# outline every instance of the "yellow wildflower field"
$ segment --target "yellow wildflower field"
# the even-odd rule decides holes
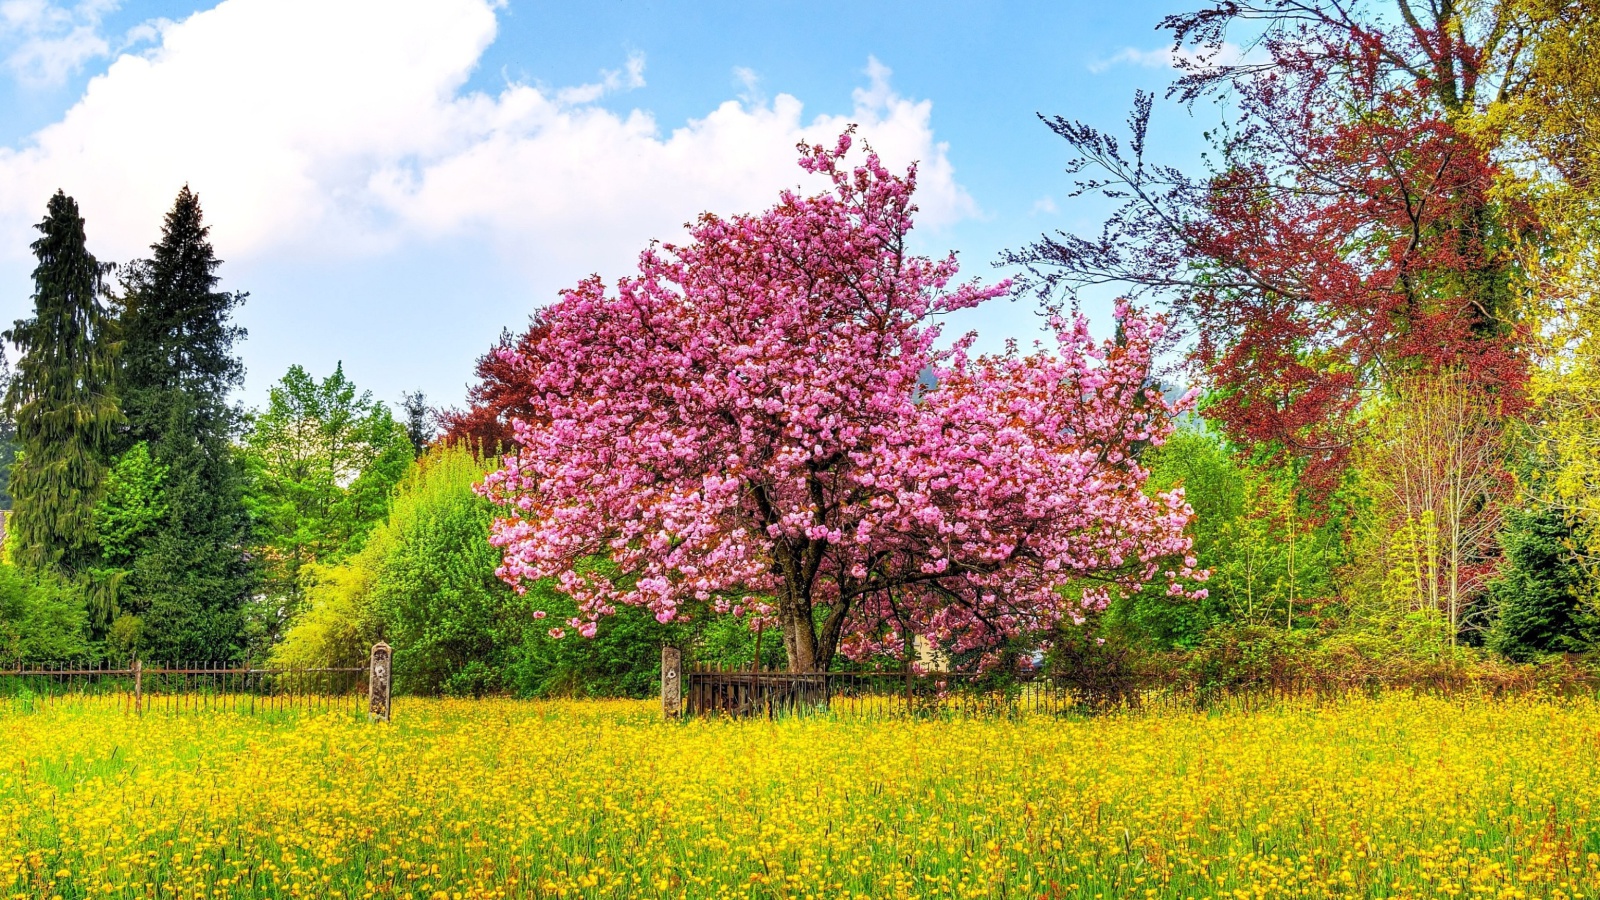
[[[1149,711],[1083,719],[660,721],[657,705],[637,702],[399,701],[393,725],[371,725],[356,710],[128,715],[115,701],[57,701],[35,708],[0,701],[0,898],[286,897],[999,898],[1600,897],[1600,702],[1389,697],[1208,712]]]

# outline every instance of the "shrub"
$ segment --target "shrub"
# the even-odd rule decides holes
[[[302,610],[272,655],[276,663],[288,667],[359,666],[365,661],[381,630],[374,618],[369,601],[375,575],[366,554],[359,554],[344,565],[311,565],[303,571],[305,597]]]
[[[375,640],[387,640],[394,649],[395,688],[408,693],[470,695],[512,693],[523,696],[644,696],[656,690],[661,644],[693,639],[686,625],[661,625],[645,610],[627,609],[602,624],[593,640],[570,634],[558,640],[549,633],[577,615],[575,604],[547,581],[529,583],[520,596],[495,575],[502,555],[487,539],[496,508],[473,490],[491,466],[467,447],[438,446],[416,462],[397,487],[387,519],[376,527],[361,550],[339,565],[312,565],[302,573],[303,606],[272,656],[278,664],[293,666],[359,665]]]
[[[372,566],[370,610],[384,637],[394,646],[397,689],[423,693],[480,694],[505,689],[502,677],[532,618],[529,603],[496,577],[501,553],[487,541],[496,508],[473,490],[490,466],[472,450],[460,445],[437,448],[417,461],[398,485],[387,520],[371,535],[372,550],[359,553],[360,562]]]
[[[50,576],[35,577],[25,574],[10,564],[0,564],[0,664],[15,664],[19,662],[86,658],[91,650],[86,639],[86,612],[82,590],[71,584]]]

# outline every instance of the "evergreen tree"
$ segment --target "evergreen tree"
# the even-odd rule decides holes
[[[15,422],[7,409],[0,402],[0,510],[10,511],[13,507],[10,491],[10,476],[18,449]],[[3,352],[0,350],[0,399],[6,393],[12,380],[12,372]]]
[[[1488,636],[1489,647],[1521,662],[1547,652],[1581,652],[1592,648],[1600,631],[1600,621],[1580,598],[1584,580],[1582,569],[1574,551],[1574,531],[1559,509],[1548,507],[1514,512],[1502,537],[1508,564],[1491,587],[1499,615]]]
[[[129,423],[120,443],[123,453],[147,453],[153,470],[161,471],[159,517],[124,554],[125,576],[121,605],[137,618],[140,649],[153,658],[225,658],[236,652],[241,638],[243,605],[255,583],[247,554],[250,524],[244,501],[244,478],[230,444],[241,425],[241,413],[228,402],[229,393],[242,382],[243,366],[233,348],[245,333],[228,318],[247,295],[218,290],[218,267],[197,196],[185,185],[165,219],[161,241],[152,246],[152,257],[130,263],[126,270],[120,322],[123,345],[123,407]]]
[[[419,458],[425,454],[437,436],[437,414],[427,405],[426,396],[422,390],[411,392],[403,392],[402,397],[402,409],[405,415],[405,428],[413,447],[414,455]]]
[[[13,467],[9,488],[16,507],[9,524],[15,562],[39,573],[54,572],[71,577],[87,576],[100,555],[93,532],[94,513],[115,434],[123,420],[114,394],[115,348],[109,333],[110,319],[99,301],[103,269],[86,248],[84,221],[74,200],[59,191],[49,200],[47,217],[36,227],[43,235],[31,245],[39,263],[34,271],[34,317],[17,321],[3,336],[22,353],[5,397],[6,414],[14,421],[20,454]]]

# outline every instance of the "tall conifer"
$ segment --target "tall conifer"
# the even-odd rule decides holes
[[[115,363],[107,313],[99,301],[103,269],[86,248],[84,221],[74,200],[59,190],[49,201],[47,217],[36,226],[43,235],[31,245],[38,261],[34,274],[34,317],[18,320],[3,336],[21,351],[16,372],[5,394],[6,409],[14,420],[21,455],[13,467],[10,486],[15,508],[9,524],[15,562],[36,571],[51,571],[71,577],[86,575],[99,556],[92,525],[111,445],[122,419],[113,391]]]
[[[128,425],[123,441],[124,452],[144,443],[160,471],[163,514],[134,550],[123,604],[141,618],[141,642],[147,655],[168,658],[221,658],[232,654],[241,638],[243,604],[252,589],[252,573],[246,553],[250,522],[243,501],[243,475],[229,444],[240,426],[240,412],[229,403],[229,393],[242,382],[243,367],[233,348],[245,331],[229,321],[229,313],[243,302],[245,293],[217,291],[219,261],[213,253],[197,196],[185,185],[165,219],[161,242],[152,246],[152,257],[132,263],[125,269],[121,332],[123,343],[123,396]]]

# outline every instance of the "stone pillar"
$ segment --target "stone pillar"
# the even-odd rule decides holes
[[[388,722],[390,719],[392,670],[391,661],[391,649],[386,643],[380,642],[372,647],[369,674],[369,719]]]
[[[675,647],[664,646],[662,650],[661,679],[661,692],[663,713],[666,718],[678,718],[682,713],[682,692],[683,688],[682,657],[681,650]]]

